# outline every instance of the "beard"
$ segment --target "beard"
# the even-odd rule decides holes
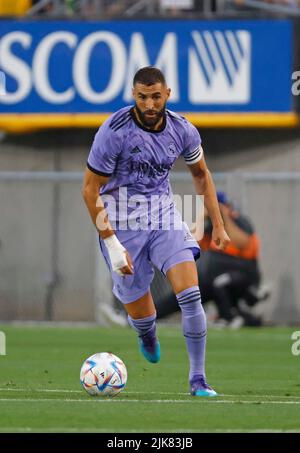
[[[135,110],[137,111],[139,120],[140,120],[143,125],[148,128],[152,128],[156,126],[163,116],[164,116],[166,107],[166,103],[165,103],[162,109],[159,111],[148,110],[144,112],[143,113],[135,103]],[[156,114],[152,116],[151,117],[147,116],[146,117],[147,113]]]

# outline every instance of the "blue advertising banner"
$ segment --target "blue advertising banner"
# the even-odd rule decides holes
[[[103,22],[38,22],[0,21],[0,128],[3,115],[21,114],[34,115],[42,113],[59,115],[58,119],[63,120],[63,115],[81,115],[89,126],[89,115],[105,115],[131,103],[132,78],[138,68],[151,64],[161,68],[172,91],[169,108],[175,111],[189,114],[197,121],[199,114],[231,114],[235,113],[262,114],[293,114],[291,87],[292,61],[292,23],[288,20],[213,20],[209,21],[125,21]]]

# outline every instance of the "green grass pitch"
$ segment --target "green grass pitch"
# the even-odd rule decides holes
[[[298,328],[277,328],[243,329],[236,331],[210,329],[208,333],[206,370],[209,384],[219,392],[218,398],[196,398],[188,395],[188,359],[180,327],[158,327],[162,351],[160,364],[151,364],[145,361],[138,350],[135,333],[128,328],[99,328],[25,327],[2,325],[0,329],[6,336],[6,355],[0,355],[0,432],[169,432],[174,433],[213,432],[300,431],[300,356],[293,356],[291,334]],[[109,350],[124,360],[128,371],[128,381],[126,389],[113,399],[90,397],[82,388],[79,381],[79,372],[83,361],[91,354]]]

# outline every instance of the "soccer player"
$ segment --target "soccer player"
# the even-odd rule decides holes
[[[182,326],[190,362],[189,380],[191,396],[214,396],[218,394],[207,384],[205,372],[206,316],[202,306],[195,259],[200,253],[199,247],[174,206],[169,179],[169,172],[177,158],[182,154],[191,173],[197,194],[204,195],[204,201],[213,225],[212,236],[218,247],[225,248],[229,241],[219,209],[214,183],[205,162],[199,134],[196,128],[183,117],[167,109],[166,104],[171,92],[161,71],[152,66],[139,69],[133,79],[133,97],[136,104],[121,109],[112,115],[98,130],[89,155],[83,183],[83,196],[93,222],[99,233],[100,247],[112,275],[114,295],[124,304],[130,325],[136,330],[141,352],[148,361],[155,363],[160,360],[160,346],[156,333],[156,312],[150,289],[154,273],[153,264],[167,277],[172,286],[182,312]],[[136,218],[137,209],[139,213],[139,223]]]

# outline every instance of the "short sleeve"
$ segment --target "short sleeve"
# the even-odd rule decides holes
[[[102,176],[111,176],[115,170],[116,164],[119,154],[121,150],[121,140],[119,135],[114,131],[110,128],[108,122],[105,122],[99,129],[94,139],[88,158],[87,163],[87,167],[93,172]]]
[[[201,146],[201,139],[200,135],[198,131],[191,123],[187,122],[186,133],[185,147],[182,153],[183,158],[184,157],[186,164],[190,165],[194,164],[198,162],[202,159],[203,155],[203,150]]]

